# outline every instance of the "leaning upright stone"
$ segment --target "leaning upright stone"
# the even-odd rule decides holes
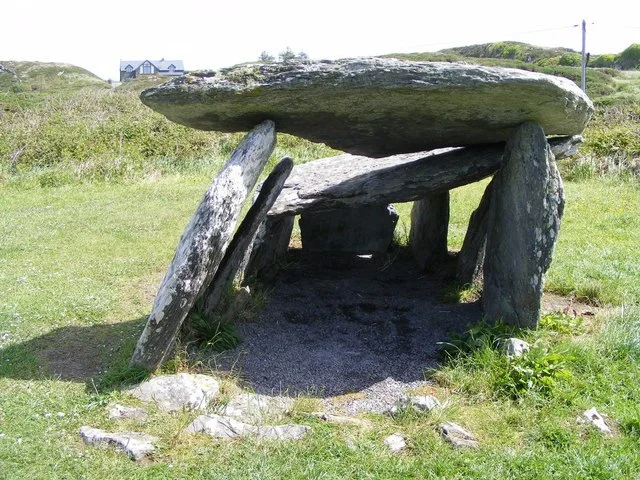
[[[243,280],[254,279],[259,278],[264,280],[268,280],[272,278],[278,273],[280,265],[286,255],[290,241],[295,221],[295,215],[282,215],[278,216],[268,216],[259,228],[245,259],[244,266],[241,268]]]
[[[151,313],[131,360],[131,364],[153,370],[162,363],[168,353],[185,318],[202,289],[206,287],[217,270],[233,234],[237,221],[246,198],[253,188],[275,146],[276,137],[274,123],[268,119],[249,132],[232,154],[231,158],[211,184],[180,240],[173,260],[157,293]]]
[[[486,315],[493,320],[500,320],[523,327],[536,327],[539,317],[544,275],[550,265],[563,211],[564,204],[562,183],[553,154],[547,142],[542,128],[538,124],[526,123],[516,129],[507,141],[504,166],[494,177],[486,245],[483,300]]]
[[[260,192],[239,227],[214,278],[204,294],[204,313],[209,319],[218,306],[225,289],[232,282],[241,266],[242,261],[256,234],[258,229],[267,216],[268,212],[272,207],[293,167],[293,160],[288,157],[284,157],[273,170],[261,186]]]
[[[421,270],[432,270],[446,258],[448,252],[447,241],[448,235],[450,194],[447,192],[429,196],[414,202],[411,212],[411,220],[410,241],[413,257]]]

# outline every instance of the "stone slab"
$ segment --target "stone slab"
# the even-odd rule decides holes
[[[241,65],[216,71],[195,72],[142,92],[141,102],[175,122],[198,129],[231,132],[248,130],[261,121],[268,119],[276,121],[278,130],[328,145],[349,153],[374,157],[451,146],[464,146],[505,141],[513,128],[526,121],[538,122],[548,135],[573,135],[582,132],[594,109],[593,104],[574,82],[563,78],[522,70],[455,63],[413,62],[387,58],[354,58],[338,60],[285,64],[259,64]]]

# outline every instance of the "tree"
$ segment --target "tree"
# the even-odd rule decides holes
[[[284,51],[280,52],[279,56],[280,62],[285,63],[285,64],[290,63],[296,60],[297,58],[296,54],[293,51],[290,47],[287,47]]]
[[[297,54],[296,59],[302,62],[306,62],[309,61],[309,56],[303,51],[301,51]]]
[[[259,61],[265,63],[273,63],[275,60],[274,56],[273,56],[266,51],[262,51],[260,55],[259,56]]]

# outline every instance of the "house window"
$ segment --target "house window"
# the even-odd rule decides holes
[[[152,65],[148,62],[147,62],[143,64],[143,69],[142,73],[145,74],[149,74],[153,73],[152,70]]]
[[[133,70],[132,64],[131,66],[130,64],[126,66],[125,70],[127,73],[131,73]]]

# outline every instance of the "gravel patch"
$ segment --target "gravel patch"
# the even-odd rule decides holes
[[[445,304],[438,298],[443,286],[441,277],[427,276],[418,271],[410,259],[384,255],[371,258],[362,258],[352,255],[318,255],[295,250],[290,253],[290,263],[277,276],[268,294],[268,304],[255,320],[237,323],[237,331],[243,341],[238,348],[217,356],[214,360],[218,370],[239,374],[248,387],[259,393],[271,395],[310,395],[324,399],[328,411],[351,413],[363,410],[381,412],[391,407],[406,390],[425,385],[424,369],[437,366],[437,342],[444,340],[453,332],[461,332],[482,318],[480,304]],[[334,397],[352,393],[353,400],[333,401]]]

